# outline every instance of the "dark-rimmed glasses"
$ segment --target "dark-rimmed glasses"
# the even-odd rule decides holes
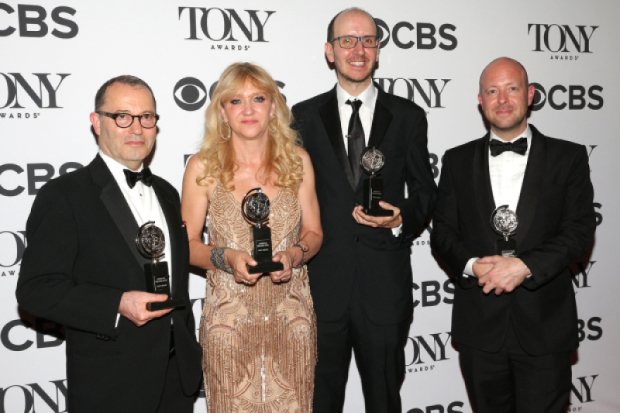
[[[160,116],[152,113],[147,113],[140,115],[132,115],[128,113],[112,113],[101,111],[96,112],[96,113],[112,118],[115,122],[118,127],[123,128],[128,128],[133,124],[134,118],[138,118],[140,125],[144,128],[149,129],[155,127]]]
[[[341,48],[349,49],[350,48],[355,48],[359,40],[364,48],[377,48],[379,44],[379,36],[373,35],[369,35],[367,36],[358,37],[354,36],[343,36],[337,37],[331,40],[332,43],[337,41]]]

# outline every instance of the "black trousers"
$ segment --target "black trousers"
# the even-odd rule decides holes
[[[362,300],[358,287],[353,292],[347,312],[341,320],[331,323],[317,322],[317,333],[318,361],[315,372],[314,413],[342,413],[351,357],[353,351],[361,379],[365,402],[366,413],[402,413],[400,389],[405,377],[405,364],[404,349],[410,325],[410,321],[387,326],[378,326],[370,323],[363,309]]]
[[[469,395],[476,413],[563,413],[568,403],[571,384],[571,367],[570,352],[561,352],[538,356],[529,355],[522,348],[515,334],[511,324],[506,339],[500,351],[496,353],[485,352],[460,344],[459,349],[459,359]]]
[[[196,395],[189,396],[185,395],[181,384],[179,370],[175,354],[169,360],[164,389],[160,403],[156,413],[193,413],[194,403],[196,399]]]

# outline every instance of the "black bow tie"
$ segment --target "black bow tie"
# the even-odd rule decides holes
[[[511,151],[521,155],[525,155],[527,151],[527,146],[528,146],[526,138],[521,138],[513,142],[502,142],[496,139],[492,139],[489,144],[490,148],[490,152],[493,157],[497,156],[501,154],[506,151]]]
[[[130,188],[134,187],[137,181],[142,181],[144,185],[151,187],[152,183],[152,174],[149,168],[145,168],[140,172],[135,172],[128,169],[124,169],[123,171],[125,175],[127,183]]]

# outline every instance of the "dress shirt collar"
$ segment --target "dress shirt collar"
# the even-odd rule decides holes
[[[336,90],[337,94],[338,106],[341,107],[346,105],[347,100],[359,100],[362,102],[362,106],[374,113],[375,103],[376,103],[377,95],[376,88],[373,82],[371,82],[368,88],[356,97],[352,96],[342,88],[338,82]]]
[[[111,173],[119,185],[122,185],[128,189],[130,189],[123,171],[125,169],[130,169],[120,163],[107,155],[103,151],[99,150],[99,154],[103,160],[106,164]],[[136,172],[142,171],[144,165],[142,164]]]

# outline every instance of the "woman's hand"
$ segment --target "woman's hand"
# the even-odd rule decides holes
[[[275,283],[285,282],[289,281],[292,275],[292,266],[294,261],[295,255],[295,250],[300,250],[295,247],[294,249],[290,249],[276,253],[272,259],[275,262],[281,262],[285,268],[281,271],[269,273],[271,280]],[[298,261],[302,260],[300,257]]]
[[[251,285],[255,284],[261,275],[260,273],[256,274],[250,274],[248,271],[248,265],[253,266],[258,264],[247,252],[233,249],[226,249],[224,255],[226,265],[232,269],[234,278],[236,282]]]

